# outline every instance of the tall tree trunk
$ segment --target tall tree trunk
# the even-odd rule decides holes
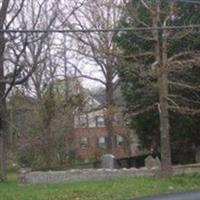
[[[7,176],[7,172],[6,159],[6,138],[5,133],[2,129],[1,127],[0,138],[0,180],[6,180]]]
[[[64,41],[63,58],[64,56],[64,79],[65,85],[64,89],[65,93],[65,103],[67,104],[66,107],[67,111],[66,109],[67,116],[66,114],[66,132],[67,134],[65,138],[66,142],[65,143],[67,151],[68,151],[69,159],[68,161],[71,162],[75,158],[74,154],[75,148],[74,140],[75,142],[74,133],[74,109],[72,105],[70,105],[70,95],[73,95],[71,94],[70,93],[70,81],[73,82],[73,80],[70,80],[68,76],[68,69],[67,52],[67,40],[66,35],[63,35]]]
[[[4,95],[5,95],[5,84],[0,84],[0,178],[1,180],[5,180],[6,178],[6,145],[7,127],[7,122],[6,117],[7,119],[6,110],[6,103]],[[3,71],[1,67],[0,70],[0,75],[2,75]],[[1,65],[1,58],[0,60],[0,67]]]
[[[159,105],[160,127],[160,131],[161,137],[160,135],[161,147],[161,175],[164,176],[171,176],[172,174],[171,152],[170,141],[170,126],[169,121],[168,100],[168,91],[169,93],[168,84],[168,75],[167,54],[167,37],[166,30],[161,29],[157,31],[157,37],[156,42],[157,40],[156,49],[156,55],[158,63],[158,74],[159,96]],[[157,9],[156,23],[155,23],[157,28],[159,27],[163,27],[163,25],[160,18],[160,0],[157,0]]]
[[[6,106],[5,91],[6,87],[5,83],[1,83],[0,86],[0,171],[0,179],[5,181],[6,177],[6,137],[7,129],[6,122],[7,124],[6,115]],[[3,80],[4,78],[4,60],[5,42],[4,33],[1,33],[0,36],[0,80]],[[3,0],[1,5],[0,14],[0,30],[3,30],[9,4],[10,1],[8,0]]]
[[[113,127],[114,109],[114,105],[113,92],[114,94],[113,88],[112,77],[108,75],[107,79],[106,92],[106,108],[105,123],[107,131],[108,136],[107,139],[107,153],[113,154],[114,148],[114,132]]]
[[[159,79],[158,84],[159,82],[159,89],[160,113],[160,122],[161,142],[161,163],[162,175],[165,176],[171,176],[172,174],[171,154],[170,140],[169,121],[168,101],[167,99],[168,93],[168,82],[167,73],[165,72],[163,73],[161,73]]]
[[[0,171],[0,178],[1,180],[5,180],[6,178],[6,148],[5,150],[6,144],[6,135],[7,130],[6,122],[7,124],[6,115],[6,108],[5,91],[5,87],[6,87],[4,83],[1,83],[0,86]],[[0,34],[0,44],[3,44],[0,48],[0,80],[3,80],[4,76],[3,55],[4,47],[4,38],[2,34]]]

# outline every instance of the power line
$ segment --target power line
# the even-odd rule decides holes
[[[137,32],[140,31],[144,31],[163,30],[179,30],[196,29],[200,30],[200,24],[196,24],[198,25],[193,25],[175,26],[156,27],[131,27],[125,28],[127,27],[108,29],[44,29],[46,30],[41,29],[23,30],[17,30],[13,29],[5,30],[0,30],[0,33],[38,33],[76,33],[80,32],[78,33],[101,32],[112,32],[129,31],[133,31]]]
[[[200,4],[200,1],[196,0],[197,1],[193,0],[171,0],[177,2],[189,3],[196,4]]]

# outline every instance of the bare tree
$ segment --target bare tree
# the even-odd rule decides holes
[[[95,74],[86,74],[78,66],[76,69],[79,75],[78,76],[95,81],[101,84],[105,87],[106,93],[106,104],[105,123],[107,128],[108,134],[108,139],[107,152],[113,152],[114,145],[113,126],[114,115],[116,107],[114,99],[114,91],[117,87],[116,82],[117,78],[117,74],[115,69],[116,65],[116,59],[117,49],[113,41],[116,33],[112,32],[100,32],[96,33],[89,33],[83,34],[79,33],[75,33],[68,35],[76,41],[74,46],[77,47],[70,50],[74,51],[86,58],[89,63],[88,65],[91,67],[90,71],[95,71],[101,74],[99,77]],[[119,19],[121,15],[121,8],[122,4],[121,1],[113,0],[106,0],[102,1],[96,0],[94,1],[88,0],[84,1],[82,7],[76,12],[75,12],[66,25],[70,28],[89,29],[109,29],[117,27]]]
[[[196,113],[188,107],[184,108],[183,105],[179,105],[176,98],[171,94],[170,95],[169,87],[173,85],[180,87],[189,87],[188,83],[182,84],[180,79],[175,79],[173,74],[179,70],[182,70],[190,66],[198,63],[199,57],[198,59],[199,52],[190,50],[183,51],[177,50],[171,55],[168,50],[171,46],[173,41],[176,41],[185,38],[191,34],[191,31],[187,30],[182,31],[176,30],[170,30],[165,27],[172,24],[179,19],[179,13],[175,12],[175,2],[170,2],[158,0],[153,1],[139,0],[137,1],[127,3],[126,11],[129,17],[125,18],[132,25],[136,27],[144,27],[148,30],[139,32],[133,32],[135,39],[142,42],[134,43],[136,51],[131,55],[124,55],[124,58],[132,62],[129,67],[132,68],[132,72],[147,84],[148,92],[149,93],[153,90],[149,87],[155,87],[159,95],[158,102],[153,102],[153,104],[145,108],[143,105],[136,105],[134,116],[145,112],[157,106],[159,112],[160,120],[161,145],[162,173],[163,176],[168,176],[172,175],[171,153],[170,142],[170,134],[169,111],[181,112]],[[153,85],[149,80],[157,80],[157,86]],[[146,42],[146,48],[142,43]],[[194,87],[190,88],[194,90]]]
[[[13,79],[9,80],[7,80],[6,76],[5,78],[6,68],[4,64],[4,59],[6,44],[5,34],[1,32],[0,37],[0,81],[1,79],[0,88],[0,179],[4,180],[5,178],[6,180],[6,152],[5,148],[6,142],[6,132],[7,128],[6,123],[7,125],[6,118],[7,118],[6,111],[6,95],[7,93],[6,88],[6,84],[8,83],[12,84]],[[16,12],[9,22],[7,19],[7,15],[10,7],[11,1],[7,0],[3,0],[1,4],[0,13],[0,28],[1,30],[8,29],[10,25],[15,19],[18,14],[18,12]],[[19,12],[22,9],[23,3],[25,1],[22,1],[20,7],[18,8]]]
[[[0,175],[0,179],[6,179],[6,146],[5,148],[7,133],[7,121],[6,98],[14,86],[22,84],[28,80],[28,79],[37,68],[37,63],[30,65],[26,62],[24,55],[30,55],[32,49],[28,48],[29,44],[29,37],[33,39],[30,40],[33,46],[35,41],[33,40],[34,36],[30,34],[25,35],[19,34],[8,34],[1,31],[0,38],[1,49],[0,52],[0,123],[0,168],[1,166]],[[55,22],[57,14],[56,13],[57,8],[55,2],[48,3],[46,0],[40,1],[34,1],[26,2],[22,0],[19,2],[7,0],[3,0],[1,5],[0,14],[0,30],[8,30],[9,28],[18,29],[33,29],[42,21],[38,20],[40,19],[43,7],[51,11],[52,16],[47,19],[49,24],[44,28],[50,28]],[[32,18],[32,25],[30,22],[27,14],[27,19],[24,15],[29,13],[27,12],[35,13],[35,18]],[[34,39],[41,41],[39,42],[41,43],[45,40],[46,34],[44,33]],[[38,54],[42,53],[40,52],[41,48],[38,48]],[[45,26],[41,23],[40,26],[44,27]]]

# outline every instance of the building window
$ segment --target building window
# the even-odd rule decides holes
[[[122,120],[119,114],[117,115],[116,113],[113,118],[114,123],[119,124],[123,121]]]
[[[87,137],[81,137],[80,142],[80,147],[84,148],[89,146],[89,141]]]
[[[117,135],[116,138],[116,146],[122,146],[124,143],[124,139],[121,135]]]
[[[101,136],[101,137],[98,138],[98,147],[101,148],[106,148],[106,137]]]
[[[86,114],[82,114],[84,115],[80,115],[79,118],[79,126],[82,127],[87,127],[88,125],[88,118]]]
[[[105,125],[104,121],[104,117],[102,116],[97,116],[96,119],[96,126],[99,127],[104,127]]]

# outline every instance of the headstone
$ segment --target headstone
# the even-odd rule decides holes
[[[29,168],[21,168],[20,170],[19,168],[18,177],[18,181],[21,183],[26,183],[26,176],[30,171],[31,173],[31,169]]]
[[[198,147],[196,151],[195,157],[196,163],[200,163],[200,148]]]
[[[161,167],[161,163],[158,157],[155,158],[155,160],[152,156],[148,156],[145,160],[145,165],[147,168],[148,169],[158,168],[159,170]]]
[[[115,159],[114,155],[110,154],[106,154],[102,156],[101,162],[102,168],[107,169],[114,169],[115,165]]]

